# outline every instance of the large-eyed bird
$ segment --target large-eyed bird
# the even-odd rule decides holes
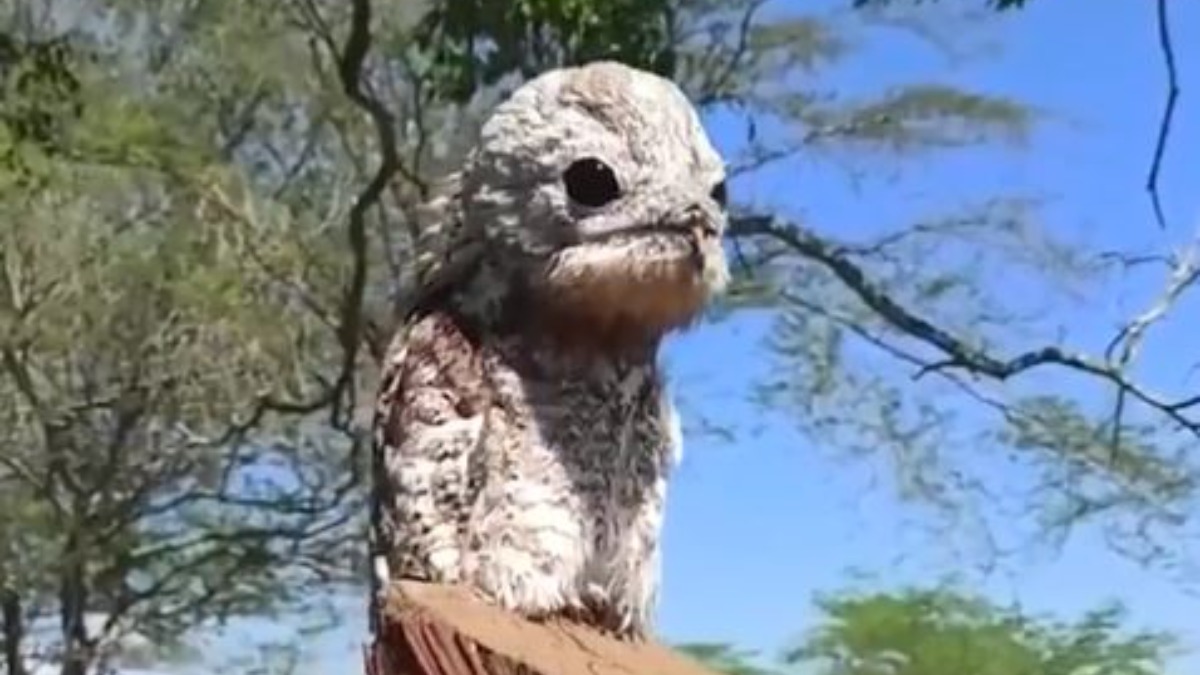
[[[728,280],[728,267],[721,243],[726,224],[725,169],[692,104],[675,84],[665,78],[612,61],[547,71],[523,84],[491,112],[463,166],[429,208],[438,224],[428,232],[417,288],[385,358],[374,421],[374,572],[378,585],[401,579],[464,585],[489,602],[531,620],[569,616],[631,641],[650,637],[660,581],[661,537],[668,480],[681,452],[681,428],[659,362],[660,345],[669,333],[693,324]]]

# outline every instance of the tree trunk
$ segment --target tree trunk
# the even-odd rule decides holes
[[[61,574],[59,599],[61,636],[63,643],[63,660],[61,668],[61,675],[87,675],[91,665],[92,656],[85,622],[88,603],[88,594],[85,576],[84,555],[76,535],[73,533],[67,537]]]
[[[368,675],[715,675],[696,662],[655,642],[638,643],[622,642],[578,624],[563,622],[537,623],[523,620],[480,602],[461,588],[406,582],[400,582],[389,589],[375,641],[364,651]]]
[[[22,649],[24,637],[24,619],[21,598],[16,590],[5,588],[0,590],[0,616],[3,622],[3,633],[4,657],[7,675],[27,675],[23,660]]]

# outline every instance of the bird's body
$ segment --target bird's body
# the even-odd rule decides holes
[[[387,464],[396,512],[423,521],[391,524],[404,538],[388,562],[392,576],[471,584],[499,603],[535,617],[570,612],[621,633],[643,631],[648,624],[658,578],[658,545],[669,465],[679,446],[679,430],[656,368],[642,359],[573,358],[534,348],[518,335],[485,335],[474,342],[454,315],[437,311],[415,322],[390,359],[380,415],[386,416],[380,441],[395,451]]]
[[[719,238],[723,226],[723,169],[684,96],[666,80],[610,62],[551,72],[528,83],[494,113],[443,212],[451,242],[439,269],[430,274],[386,357],[375,421],[377,562],[381,579],[409,578],[465,585],[505,608],[533,618],[572,614],[625,637],[647,636],[658,590],[661,532],[668,476],[681,450],[681,433],[657,359],[662,336],[693,321],[727,275]]]

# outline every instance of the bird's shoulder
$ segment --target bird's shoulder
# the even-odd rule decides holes
[[[412,318],[397,330],[384,360],[376,409],[376,425],[383,428],[385,445],[396,445],[400,439],[388,437],[407,435],[414,425],[438,425],[475,417],[483,412],[489,398],[489,389],[483,372],[481,348],[464,321],[451,312],[435,310]]]

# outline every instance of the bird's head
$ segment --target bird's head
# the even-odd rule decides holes
[[[692,322],[727,281],[728,269],[721,241],[726,226],[724,165],[702,127],[695,109],[676,85],[664,78],[613,62],[598,62],[583,66],[550,71],[522,85],[490,114],[461,176],[460,206],[464,222],[478,229],[492,260],[499,260],[528,297],[533,311],[551,313],[585,331],[612,331],[659,335]]]

